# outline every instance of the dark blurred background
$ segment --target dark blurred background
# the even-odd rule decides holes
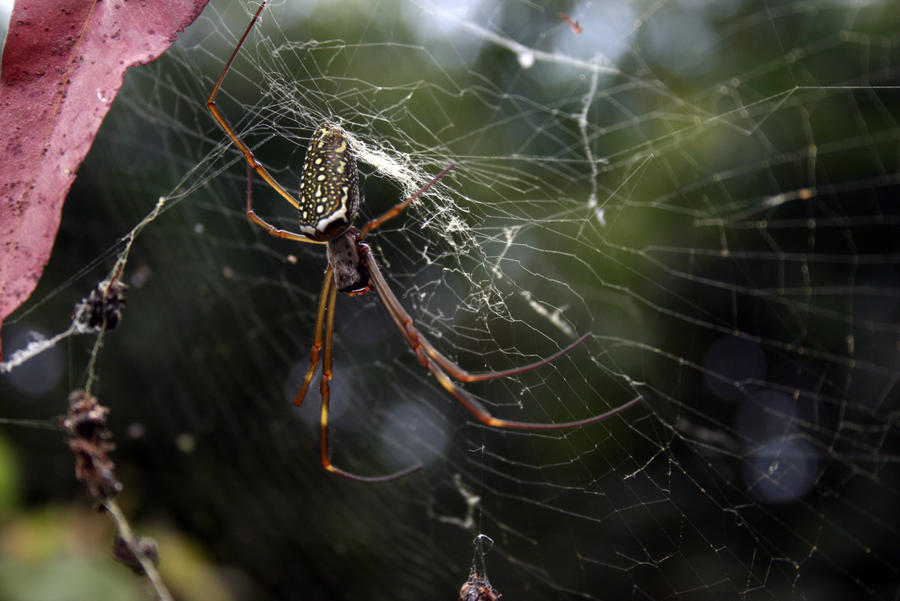
[[[397,481],[373,485],[348,481],[324,472],[318,458],[318,389],[298,411],[291,403],[306,368],[325,260],[323,247],[273,239],[245,219],[246,164],[205,110],[205,99],[256,5],[215,1],[162,60],[131,72],[67,201],[54,255],[34,296],[2,328],[5,352],[68,328],[74,304],[112,269],[125,237],[164,199],[161,215],[143,225],[125,269],[128,303],[121,325],[105,336],[93,371],[88,367],[96,336],[73,337],[0,379],[0,599],[147,599],[144,583],[111,560],[111,526],[92,510],[57,425],[69,392],[87,382],[109,411],[123,506],[138,531],[159,541],[163,576],[180,599],[455,599],[473,564],[473,540],[481,532],[495,541],[485,559],[491,583],[508,599],[895,599],[900,593],[898,503],[898,141],[900,137],[900,10],[894,2],[732,2],[476,3],[273,3],[249,38],[224,86],[218,103],[277,180],[293,191],[309,134],[325,118],[337,120],[359,140],[364,219],[378,215],[451,162],[457,165],[436,190],[371,237],[394,291],[425,334],[448,356],[471,370],[503,369],[551,354],[587,331],[590,340],[556,363],[514,378],[465,386],[500,417],[560,422],[599,413],[642,394],[644,403],[606,422],[563,433],[505,432],[480,426],[419,365],[374,294],[338,299],[331,423],[334,461],[347,471],[376,476],[421,460],[426,469]],[[256,209],[281,227],[292,228],[291,208],[256,181]],[[578,34],[558,13],[579,21]]]

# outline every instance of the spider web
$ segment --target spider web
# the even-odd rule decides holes
[[[360,221],[380,214],[453,162],[449,175],[369,239],[392,286],[423,334],[452,359],[470,370],[504,369],[549,355],[590,331],[589,341],[552,364],[519,376],[465,386],[497,416],[528,421],[567,421],[606,411],[641,394],[645,402],[603,423],[561,432],[500,431],[479,425],[421,368],[374,294],[338,299],[331,418],[332,459],[349,472],[378,476],[420,461],[426,469],[396,482],[366,486],[329,475],[319,466],[317,389],[299,410],[290,405],[306,369],[325,257],[323,247],[273,239],[245,219],[246,163],[207,113],[204,100],[256,6],[214,2],[166,58],[133,72],[72,192],[52,262],[33,299],[3,329],[6,352],[70,328],[72,305],[125,258],[129,305],[118,329],[102,337],[70,337],[0,377],[0,406],[7,420],[36,420],[33,426],[5,428],[30,462],[58,466],[56,481],[31,471],[26,488],[37,503],[70,498],[70,467],[55,434],[39,427],[64,411],[66,391],[91,379],[117,437],[116,459],[138,519],[165,521],[204,544],[218,565],[232,567],[235,599],[453,599],[473,566],[472,543],[481,533],[495,542],[484,560],[492,585],[508,599],[896,599],[900,595],[898,445],[898,141],[900,137],[900,11],[893,3],[824,1],[803,3],[603,2],[566,4],[580,35],[548,3],[469,3],[448,9],[426,2],[272,4],[246,42],[216,101],[240,134],[282,185],[294,190],[309,134],[325,118],[342,123],[358,153],[364,198]],[[291,208],[257,180],[254,207],[279,227],[292,229]]]

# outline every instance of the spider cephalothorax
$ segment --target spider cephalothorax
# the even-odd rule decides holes
[[[352,228],[338,237],[329,241],[327,247],[327,257],[328,263],[333,272],[333,277],[338,291],[352,295],[366,293],[369,289],[369,272],[361,254],[362,247],[368,248],[359,242],[355,232]]]

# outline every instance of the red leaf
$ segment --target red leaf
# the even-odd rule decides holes
[[[122,0],[19,0],[14,6],[2,59],[0,86],[0,288],[0,322],[30,296],[51,253],[65,197],[105,115],[122,84],[126,68],[155,60],[175,41],[177,34],[197,17],[208,0],[178,0],[146,2]]]

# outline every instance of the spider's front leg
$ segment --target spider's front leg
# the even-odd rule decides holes
[[[334,308],[337,291],[336,285],[331,285],[328,296],[328,304],[324,327],[324,353],[321,384],[320,441],[321,462],[323,467],[330,472],[355,481],[371,483],[390,481],[407,475],[424,467],[421,463],[416,463],[406,468],[387,475],[371,477],[361,476],[343,470],[333,465],[330,458],[330,452],[328,440],[328,422],[330,391],[329,384],[333,376],[333,342]]]
[[[322,345],[323,323],[331,290],[334,286],[334,282],[331,267],[329,266],[326,272],[321,292],[320,291],[319,302],[315,326],[314,339],[310,355],[310,365],[305,375],[301,390],[295,398],[294,403],[298,407],[302,405],[315,371],[319,362],[319,354],[322,349]]]
[[[453,381],[447,372],[458,380],[466,382],[479,381],[518,374],[542,366],[567,353],[587,339],[591,334],[586,334],[567,347],[545,359],[522,367],[502,371],[473,373],[463,369],[444,356],[416,329],[412,318],[403,308],[399,300],[388,285],[369,247],[359,243],[360,253],[367,266],[371,281],[392,318],[421,364],[433,374],[438,383],[483,424],[499,428],[537,430],[557,430],[574,428],[605,420],[633,406],[644,399],[640,396],[608,411],[583,419],[559,423],[529,422],[510,420],[495,417],[476,399]]]
[[[409,467],[387,475],[371,477],[361,476],[348,472],[337,467],[331,462],[328,438],[328,424],[330,393],[330,382],[333,377],[333,334],[336,299],[340,284],[336,265],[341,261],[330,253],[328,266],[320,295],[315,328],[314,340],[310,356],[310,365],[305,375],[302,387],[294,402],[298,407],[302,404],[319,362],[320,352],[323,356],[320,389],[321,404],[320,419],[320,453],[322,466],[328,471],[346,478],[362,482],[383,482],[399,478],[424,467],[418,462]],[[355,280],[348,284],[351,289],[349,293],[361,293],[368,289],[368,277],[361,263],[357,272],[366,274],[365,283]],[[352,231],[348,234],[355,247],[355,238]],[[347,284],[346,280],[347,272],[342,275],[340,280]],[[363,284],[363,289],[356,289],[359,284]]]
[[[310,366],[305,375],[302,387],[294,401],[295,406],[301,406],[319,362],[319,354],[323,347],[323,333],[328,330],[327,321],[333,319],[336,292],[342,292],[351,295],[365,294],[369,289],[369,273],[360,257],[360,249],[356,239],[355,230],[351,227],[343,234],[327,242],[327,255],[328,265],[320,294],[312,349],[310,355]]]

